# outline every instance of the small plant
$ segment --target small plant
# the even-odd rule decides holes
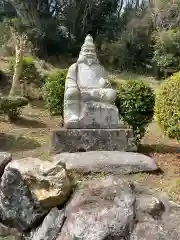
[[[65,68],[64,70],[56,69],[51,72],[46,76],[45,83],[43,91],[43,97],[45,101],[46,105],[46,107],[51,115],[63,115],[63,107],[64,95],[65,81],[67,73],[67,71]]]
[[[22,72],[20,80],[26,83],[27,84],[33,83],[37,83],[37,79],[38,81],[40,77],[35,65],[34,61],[33,63],[33,58],[29,57],[24,57],[23,60],[22,68]],[[15,60],[14,57],[10,62],[9,67],[10,71],[13,75],[14,72]]]
[[[30,99],[37,98],[38,94],[36,93],[40,92],[40,90],[42,86],[43,83],[42,78],[37,70],[37,69],[33,60],[33,58],[29,57],[24,57],[22,63],[22,72],[20,76],[21,91],[23,96]],[[10,62],[9,67],[11,73],[13,76],[15,65],[15,60],[13,57]],[[33,89],[34,91],[31,90]]]
[[[180,140],[180,72],[174,73],[171,77],[164,81],[157,92],[156,96],[155,109],[155,118],[157,122],[166,136],[179,140]]]
[[[118,87],[117,94],[116,106],[117,106],[119,110],[120,116],[126,124],[127,123],[133,130],[136,144],[138,145],[143,136],[144,136],[147,125],[152,121],[154,110],[155,96],[153,91],[150,86],[149,86],[142,81],[134,81],[132,80],[125,83],[123,83]]]
[[[24,106],[28,105],[28,100],[26,98],[22,97],[15,96],[13,97],[0,97],[0,112],[3,114],[7,115],[9,120],[16,120],[20,115]]]

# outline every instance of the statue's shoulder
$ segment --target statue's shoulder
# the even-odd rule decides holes
[[[72,72],[76,71],[77,65],[77,63],[73,63],[69,68],[68,71],[71,72]]]
[[[75,63],[71,65],[68,70],[67,77],[67,78],[76,79],[76,73],[77,63]]]

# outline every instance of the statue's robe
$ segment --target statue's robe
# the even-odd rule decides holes
[[[104,68],[100,64],[96,64],[88,65],[84,63],[78,63],[80,64],[74,63],[69,69],[65,85],[65,93],[68,88],[77,88],[80,94],[79,100],[75,100],[71,99],[72,100],[65,99],[64,110],[65,121],[65,125],[68,120],[66,116],[68,116],[67,112],[70,110],[68,108],[71,104],[71,109],[77,109],[75,104],[79,104],[80,108],[79,118],[80,118],[79,124],[75,124],[74,128],[90,128],[118,128],[118,123],[119,115],[118,110],[114,103],[108,102],[108,93],[113,91],[108,84],[103,88],[101,86],[99,80],[102,78],[106,78],[106,74]]]

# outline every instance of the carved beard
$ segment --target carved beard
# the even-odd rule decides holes
[[[90,58],[89,57],[80,55],[77,61],[78,65],[80,63],[84,63],[88,65],[89,66],[91,66],[93,64],[98,64],[99,62],[97,58],[98,57],[94,57]]]
[[[87,58],[86,61],[87,65],[91,66],[93,62],[93,59],[89,58]]]

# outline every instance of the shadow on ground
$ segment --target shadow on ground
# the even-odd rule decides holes
[[[29,119],[22,117],[18,118],[15,122],[12,122],[17,126],[21,127],[34,128],[46,128],[47,126],[46,124],[40,121],[32,119]]]
[[[13,153],[11,152],[16,152],[28,150],[32,150],[36,148],[41,147],[40,143],[37,141],[33,139],[27,138],[20,136],[16,137],[12,135],[1,133],[0,134],[0,150],[3,151],[7,151]]]
[[[177,153],[177,155],[180,150],[180,148],[175,146],[168,145],[162,144],[155,144],[147,145],[149,144],[144,144],[139,147],[139,151],[138,152],[148,155],[147,154],[155,153],[154,152],[163,154],[172,153],[176,153]]]
[[[45,105],[44,107],[45,104],[43,100],[31,100],[29,103],[32,108],[37,109],[45,109]]]

